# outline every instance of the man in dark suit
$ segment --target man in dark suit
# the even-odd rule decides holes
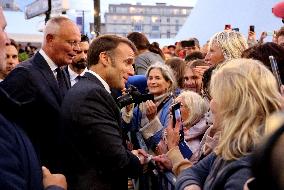
[[[87,70],[87,53],[89,49],[89,37],[83,34],[81,36],[81,40],[79,44],[79,51],[78,49],[77,54],[74,58],[71,64],[70,64],[64,68],[68,76],[70,83],[71,86],[78,82],[82,75],[83,76]]]
[[[122,136],[120,111],[110,93],[110,88],[123,89],[129,76],[134,74],[133,66],[136,48],[130,41],[125,38],[112,35],[105,35],[97,38],[91,43],[87,59],[89,71],[86,72],[82,79],[69,90],[62,103],[62,115],[65,135],[67,143],[64,163],[66,163],[66,170],[64,174],[66,175],[69,189],[83,190],[96,189],[104,190],[117,189],[127,189],[127,177],[133,177],[138,175],[147,155],[145,151],[139,150],[130,151],[126,149],[125,142]]]
[[[68,88],[67,76],[62,71],[60,67],[71,63],[78,49],[78,45],[80,41],[80,32],[76,24],[66,17],[54,17],[47,22],[44,32],[44,38],[41,50],[30,59],[20,64],[1,82],[0,86],[8,93],[10,97],[21,103],[26,103],[17,110],[5,109],[5,115],[18,124],[27,133],[33,144],[43,165],[45,165],[54,172],[60,171],[60,136],[59,123],[60,107],[64,94]]]
[[[4,102],[0,108],[0,180],[0,189],[29,190],[40,190],[44,188],[50,190],[62,190],[67,188],[66,180],[64,176],[59,174],[51,174],[47,168],[42,168],[32,145],[29,139],[26,135],[24,131],[13,123],[4,118],[1,113],[5,108],[9,107],[12,109],[16,109],[22,105],[16,101],[12,100],[4,90],[0,88],[0,102]],[[5,44],[9,42],[6,32],[4,31],[6,26],[6,22],[1,6],[0,9],[0,64],[4,63],[5,59]]]
[[[30,190],[39,190],[43,189],[50,190],[67,190],[67,185],[66,180],[64,176],[60,174],[51,174],[49,170],[44,167],[42,168],[32,144],[24,131],[14,123],[10,121],[3,117],[2,112],[3,108],[1,108],[0,117],[0,185],[0,189]],[[21,107],[22,105],[15,101],[10,98],[4,90],[0,88],[0,96],[1,94],[0,102],[5,101],[6,106],[13,108]],[[0,21],[1,19],[1,13],[0,15]]]

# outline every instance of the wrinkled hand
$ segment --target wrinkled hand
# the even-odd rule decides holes
[[[152,158],[155,162],[159,169],[163,171],[168,170],[170,170],[171,171],[173,167],[171,160],[164,154],[160,155],[159,155]]]
[[[173,124],[173,120],[172,117],[169,121],[167,128],[166,127],[167,136],[166,136],[168,148],[169,150],[177,146],[178,146],[179,140],[180,140],[179,131],[182,124],[181,120],[179,119],[177,119],[175,126],[174,128]]]
[[[139,158],[140,164],[146,164],[148,156],[148,155],[145,150],[141,149],[136,149],[138,150],[132,150],[131,152]]]
[[[155,154],[158,155],[164,154],[167,153],[168,149],[167,145],[163,139],[158,143],[158,144],[155,150]]]
[[[146,115],[149,121],[152,121],[155,117],[157,114],[157,107],[155,103],[151,100],[147,100],[145,103],[146,107]]]
[[[43,176],[43,181],[44,189],[52,185],[55,185],[65,189],[66,190],[67,190],[67,184],[65,176],[61,174],[51,174],[51,172],[47,168],[43,166],[42,168]]]

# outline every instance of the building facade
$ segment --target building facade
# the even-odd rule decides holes
[[[18,6],[17,5],[14,0],[0,0],[0,6],[2,6],[3,10],[15,11],[19,11],[20,10]]]
[[[139,32],[146,33],[147,37],[152,39],[159,38],[174,38],[180,29],[183,25],[190,13],[193,7],[179,6],[167,6],[166,3],[156,3],[156,5],[142,5],[138,2],[136,5],[126,4],[110,4],[108,12],[104,14],[105,18],[105,32],[108,33],[120,35],[125,36],[129,33],[134,31]]]

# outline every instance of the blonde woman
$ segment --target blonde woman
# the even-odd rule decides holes
[[[206,55],[205,60],[211,67],[232,59],[239,58],[241,58],[242,52],[248,48],[248,46],[247,42],[245,38],[241,33],[234,31],[226,31],[228,30],[216,33],[211,39],[210,39],[208,51]]]
[[[213,74],[210,85],[210,89],[212,98],[210,105],[214,118],[214,125],[219,127],[221,134],[219,143],[214,151],[194,166],[188,169],[184,170],[178,178],[176,185],[176,189],[196,190],[229,189],[237,190],[242,189],[245,183],[251,176],[251,153],[259,143],[266,132],[265,123],[267,117],[273,112],[280,109],[283,102],[281,95],[278,90],[276,81],[273,75],[261,62],[248,59],[236,59],[230,61],[222,66]]]

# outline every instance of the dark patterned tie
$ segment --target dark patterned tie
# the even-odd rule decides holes
[[[76,78],[76,82],[77,82],[83,77],[79,75],[78,75]]]
[[[67,84],[65,80],[65,76],[63,72],[63,70],[62,70],[58,67],[56,70],[57,75],[56,76],[57,81],[59,89],[60,94],[62,99],[63,99],[63,98],[66,93],[68,89],[68,88]]]

